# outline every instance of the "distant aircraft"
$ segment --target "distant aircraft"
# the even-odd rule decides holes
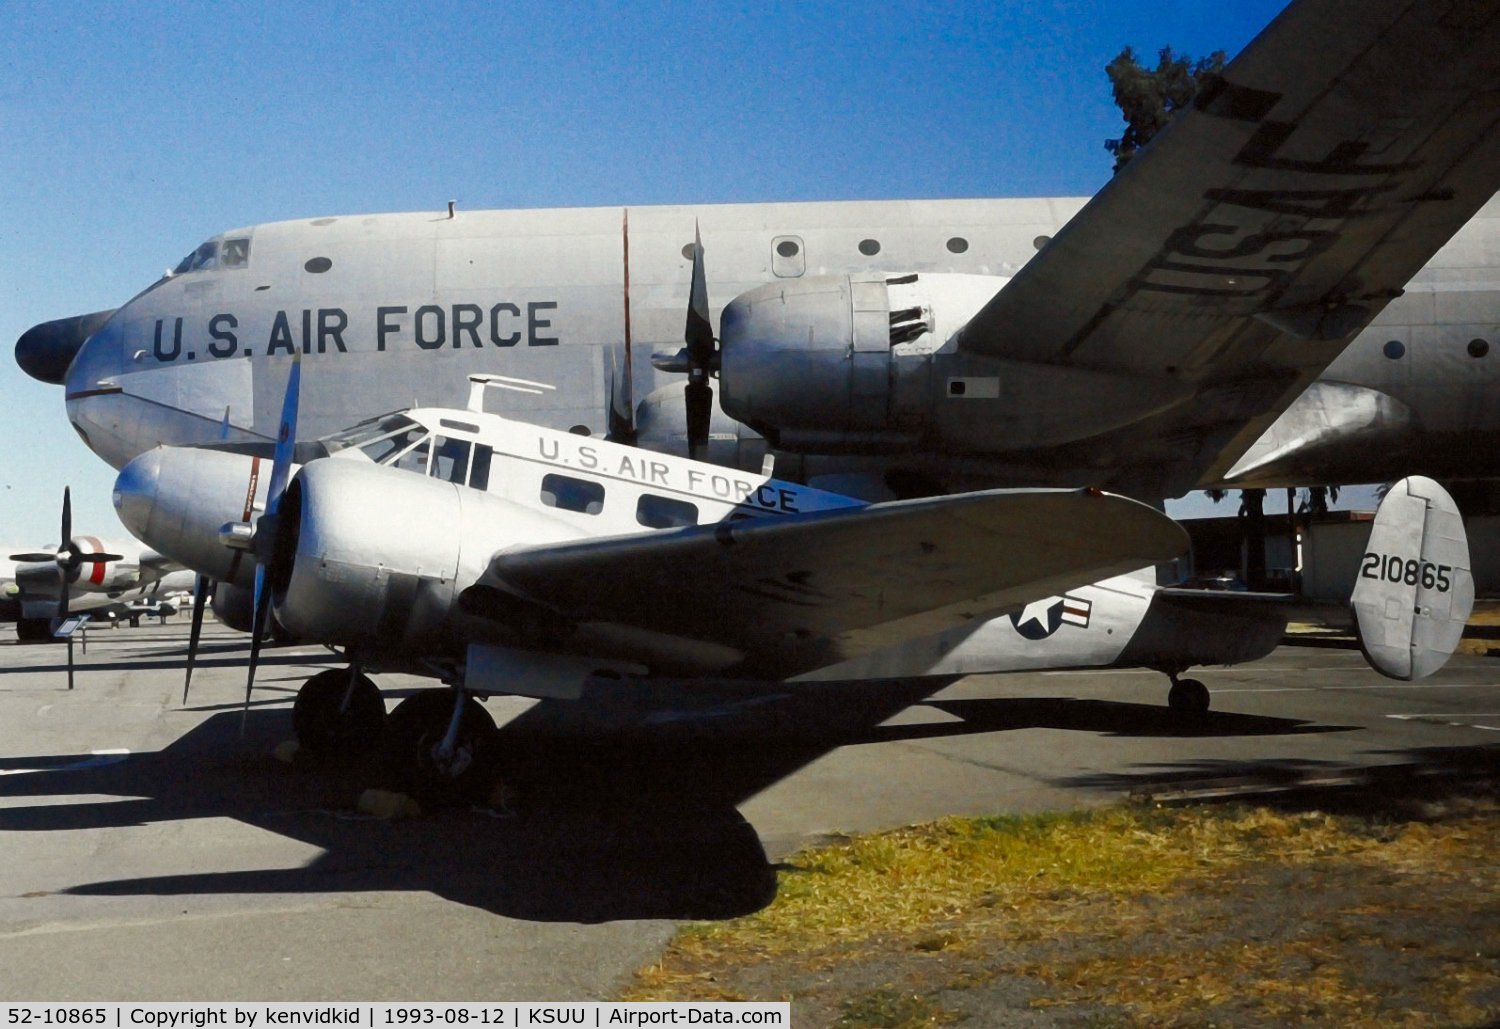
[[[15,620],[18,638],[29,641],[49,639],[53,622],[72,613],[88,612],[97,617],[138,619],[149,601],[192,587],[194,575],[133,539],[115,539],[72,534],[70,490],[64,489],[61,528],[62,543],[55,550],[12,553],[0,558],[0,620]]]

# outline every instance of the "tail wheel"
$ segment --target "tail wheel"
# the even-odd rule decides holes
[[[384,701],[373,681],[363,674],[357,675],[350,695],[350,672],[346,669],[329,669],[309,678],[298,692],[293,709],[293,723],[297,739],[302,748],[313,754],[330,754],[342,751],[363,751],[371,749],[379,743],[386,720]],[[346,693],[350,696],[348,706],[343,704]]]
[[[1193,679],[1180,679],[1173,683],[1168,696],[1168,707],[1175,711],[1192,714],[1202,714],[1209,710],[1211,700],[1209,690],[1201,681]]]
[[[390,774],[399,786],[435,790],[447,795],[465,797],[478,794],[492,785],[498,739],[498,731],[491,716],[473,697],[465,697],[458,731],[450,755],[440,753],[440,747],[449,729],[456,699],[452,690],[425,690],[404,700],[392,711],[387,723],[384,748]]]

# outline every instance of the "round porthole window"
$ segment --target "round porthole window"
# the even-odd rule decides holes
[[[1383,346],[1383,354],[1388,358],[1393,360],[1401,358],[1405,353],[1406,349],[1403,343],[1398,340],[1390,340]]]
[[[866,256],[875,256],[881,251],[881,245],[877,240],[868,238],[861,241],[858,245],[858,249],[860,253]]]
[[[332,264],[331,260],[325,257],[315,257],[309,260],[303,265],[306,272],[317,274],[324,273],[331,269]]]
[[[776,247],[777,253],[784,258],[788,258],[795,257],[799,251],[799,247],[797,243],[791,240],[782,240]]]
[[[1470,356],[1474,358],[1481,358],[1486,356],[1489,351],[1489,345],[1487,341],[1481,338],[1475,338],[1470,341],[1467,346],[1467,351]]]
[[[694,244],[692,243],[688,243],[683,246],[681,252],[684,259],[693,260]]]
[[[1051,237],[1047,235],[1040,235],[1034,238],[1033,243],[1035,249],[1040,250],[1044,247],[1051,241]]]
[[[965,238],[956,236],[949,239],[946,244],[947,249],[952,253],[957,254],[965,253],[969,247],[969,243]]]

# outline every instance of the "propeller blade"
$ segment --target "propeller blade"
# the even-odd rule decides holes
[[[696,369],[701,368],[706,374],[712,361],[714,340],[707,295],[704,256],[700,232],[695,224],[695,240],[693,250],[693,263],[689,304],[685,329],[685,339],[691,360]]]
[[[124,555],[103,553],[89,554],[80,553],[73,556],[73,564],[104,564],[113,561],[122,561]]]
[[[285,395],[275,450],[272,475],[268,488],[267,511],[271,514],[279,504],[279,499],[287,484],[294,451],[298,413],[301,365],[299,352],[294,352],[292,366]]]
[[[71,509],[70,488],[65,486],[62,511],[60,542],[64,548],[72,538],[71,526],[72,522],[71,515]]]
[[[704,382],[697,381],[696,378],[689,380],[685,388],[687,435],[690,457],[695,460],[704,460],[707,456],[707,447],[712,410],[713,390]]]
[[[67,619],[69,611],[69,584],[65,581],[61,581],[60,586],[57,614],[58,619]]]
[[[241,735],[245,733],[255,674],[260,651],[270,612],[270,590],[265,588],[266,566],[264,563],[257,565],[255,575],[255,606],[253,618],[251,650],[249,660],[246,693],[242,714]]]
[[[685,338],[689,369],[689,379],[685,393],[687,436],[690,457],[698,461],[706,458],[712,411],[713,392],[708,382],[713,370],[715,346],[707,294],[704,255],[699,227],[695,224],[695,235],[690,298],[685,327]]]
[[[56,560],[58,556],[56,552],[27,552],[29,553],[13,554],[8,556],[10,560],[18,562],[29,563],[52,562]]]
[[[206,597],[210,587],[210,581],[206,575],[199,575],[196,580],[196,585],[184,684],[183,704],[186,705],[192,675],[200,640]]]

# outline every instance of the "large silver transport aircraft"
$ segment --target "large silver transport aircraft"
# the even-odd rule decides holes
[[[690,420],[700,457],[753,470],[769,446],[798,478],[841,473],[840,488],[874,498],[1003,485],[1099,485],[1154,499],[1224,482],[1258,485],[1368,481],[1418,471],[1441,476],[1495,474],[1500,409],[1490,401],[1500,333],[1500,270],[1494,257],[1499,207],[1486,208],[1499,169],[1493,8],[1488,2],[1305,0],[1291,5],[1180,118],[1093,199],[911,201],[354,215],[267,224],[221,233],[121,309],[37,325],[17,342],[17,360],[36,377],[65,385],[70,420],[93,449],[117,468],[156,443],[263,447],[268,454],[290,354],[307,358],[303,439],[314,440],[372,415],[419,403],[461,403],[470,372],[513,374],[561,387],[508,411],[532,422],[685,451]],[[679,351],[696,225],[706,242],[709,324],[697,342]],[[681,372],[710,383],[724,414],[688,417]]]

